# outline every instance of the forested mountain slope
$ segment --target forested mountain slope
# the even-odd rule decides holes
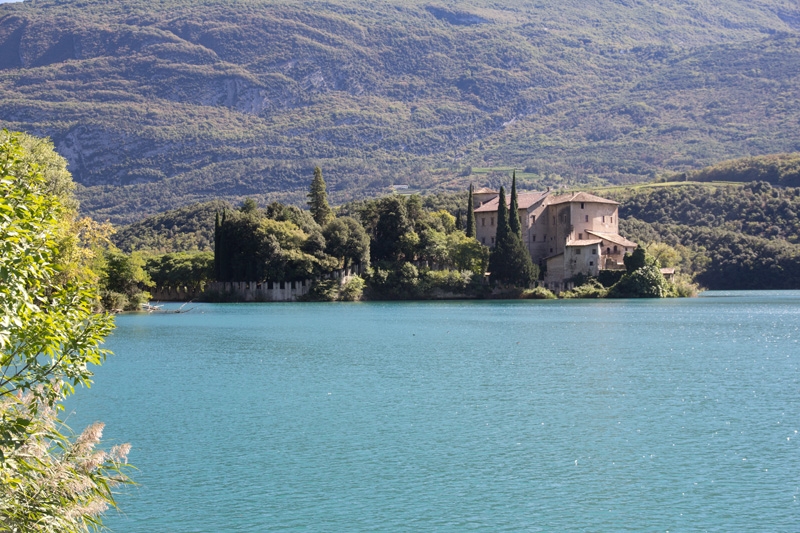
[[[743,185],[695,184],[626,189],[606,195],[620,201],[620,233],[642,244],[661,243],[682,247],[682,270],[693,275],[695,280],[709,289],[800,289],[800,188],[776,188],[765,182],[755,182]]]
[[[33,0],[0,6],[0,126],[51,136],[79,184],[83,209],[96,217],[122,221],[209,198],[303,201],[314,163],[322,166],[334,202],[375,194],[397,182],[428,190],[462,188],[469,179],[469,167],[518,166],[527,170],[524,185],[534,187],[537,181],[572,183],[636,182],[666,170],[683,172],[733,157],[799,150],[800,6],[790,0],[688,2],[588,0],[553,3],[511,0],[502,5],[471,1],[449,4],[433,1],[386,2],[241,0],[237,1]]]

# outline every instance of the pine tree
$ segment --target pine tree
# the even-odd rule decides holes
[[[455,226],[456,230],[463,231],[464,229],[462,211],[460,208],[457,210],[456,217]]]
[[[322,169],[317,165],[314,169],[314,177],[307,196],[309,199],[308,203],[312,215],[314,219],[319,225],[323,226],[328,222],[334,218],[327,199],[326,185],[322,175]]]
[[[476,238],[476,224],[474,212],[473,187],[472,183],[470,185],[468,199],[467,213],[467,217],[465,233],[467,237]]]
[[[521,239],[522,237],[522,232],[521,223],[519,217],[518,199],[516,185],[516,176],[514,171],[512,180],[511,203],[509,213],[509,228],[511,232],[515,234]]]

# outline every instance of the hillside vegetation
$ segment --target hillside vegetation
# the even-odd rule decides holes
[[[800,188],[775,188],[765,182],[754,182],[746,185],[694,184],[647,188],[634,188],[604,195],[620,202],[620,233],[643,245],[662,243],[678,248],[680,252],[668,266],[675,266],[694,277],[697,282],[709,289],[800,289],[800,222],[797,215],[800,210]]]
[[[80,3],[38,0],[0,5],[0,120],[3,126],[49,136],[70,163],[84,211],[96,217],[127,223],[143,215],[210,199],[302,202],[313,165],[322,165],[334,203],[375,195],[400,182],[418,190],[463,190],[472,170],[514,166],[525,169],[524,186],[640,182],[665,171],[688,172],[730,158],[800,150],[798,97],[800,6],[788,0],[685,2],[592,0],[552,3],[512,0],[501,5],[475,1],[446,4],[438,2],[277,1],[273,0],[203,1],[87,0]]]

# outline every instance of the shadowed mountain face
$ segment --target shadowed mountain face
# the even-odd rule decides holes
[[[397,182],[424,189],[453,189],[484,178],[469,175],[469,167],[516,166],[528,170],[522,183],[638,182],[664,170],[683,171],[736,156],[800,150],[798,95],[800,7],[783,0],[702,2],[565,1],[553,7],[519,0],[488,8],[480,2],[461,2],[457,9],[433,2],[276,2],[272,1],[202,2],[116,0],[75,3],[39,1],[0,5],[0,121],[4,127],[52,137],[80,184],[83,209],[98,217],[120,221],[211,197],[273,199],[302,203],[314,164],[322,165],[334,202],[378,193]]]

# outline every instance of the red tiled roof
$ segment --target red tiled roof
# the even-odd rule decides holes
[[[627,239],[617,234],[611,233],[600,232],[589,230],[587,230],[587,234],[588,233],[597,237],[604,240],[626,247],[632,247],[634,248],[638,246],[638,244]]]
[[[566,243],[566,246],[571,247],[578,247],[589,246],[598,244],[602,243],[602,239],[584,239],[580,240],[573,240]]]
[[[580,192],[553,197],[549,203],[552,205],[556,204],[580,202],[591,203],[599,203],[619,205],[618,202],[584,192]]]
[[[549,193],[543,192],[535,192],[533,193],[522,193],[518,194],[518,205],[519,209],[527,209],[545,197]],[[477,212],[497,212],[499,201],[499,196],[484,203],[473,211]],[[506,197],[507,204],[510,208],[510,196]]]

